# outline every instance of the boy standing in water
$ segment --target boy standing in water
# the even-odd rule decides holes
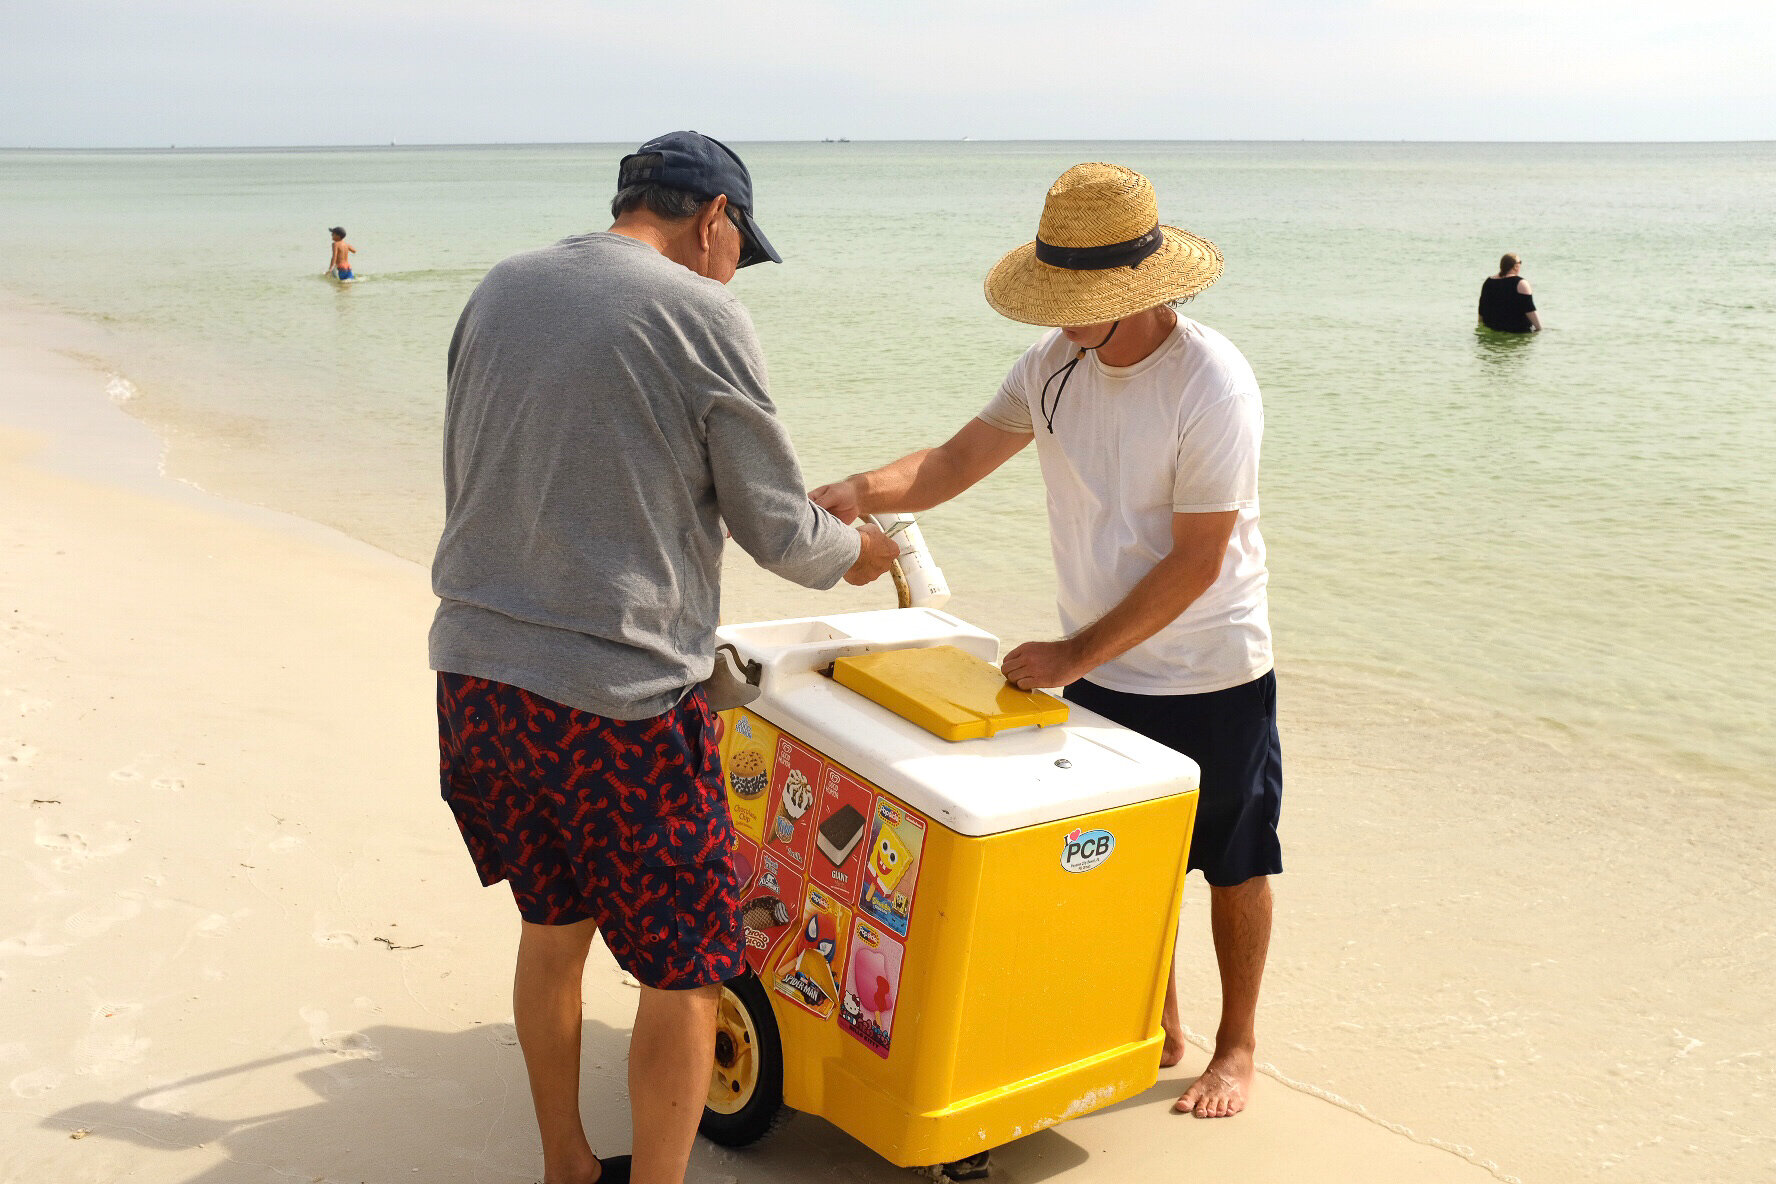
[[[343,281],[354,278],[349,256],[355,252],[355,248],[345,241],[346,230],[337,226],[329,229],[332,239],[331,255],[329,269],[336,279]]]

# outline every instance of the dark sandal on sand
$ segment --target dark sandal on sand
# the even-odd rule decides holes
[[[601,1173],[596,1184],[630,1184],[632,1157],[628,1154],[600,1159]]]

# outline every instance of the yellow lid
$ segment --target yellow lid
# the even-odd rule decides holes
[[[833,663],[836,681],[950,742],[991,736],[1004,729],[1034,725],[1045,726],[1066,722],[1069,707],[1062,701],[1041,691],[1024,692],[1008,684],[997,668],[955,646],[947,645],[840,657]]]

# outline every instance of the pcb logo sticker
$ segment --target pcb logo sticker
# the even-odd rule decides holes
[[[1063,847],[1060,861],[1063,868],[1070,873],[1083,873],[1091,871],[1101,865],[1109,858],[1115,847],[1115,837],[1110,831],[1102,829],[1086,830],[1074,829],[1063,837]]]

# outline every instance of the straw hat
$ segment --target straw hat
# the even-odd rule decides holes
[[[1183,230],[1159,224],[1154,189],[1144,175],[1106,163],[1082,163],[1067,170],[1048,190],[1036,240],[1007,253],[989,273],[984,284],[985,298],[996,311],[1013,320],[1043,326],[1075,326],[1108,322],[1207,290],[1223,272],[1223,256],[1215,244]]]

